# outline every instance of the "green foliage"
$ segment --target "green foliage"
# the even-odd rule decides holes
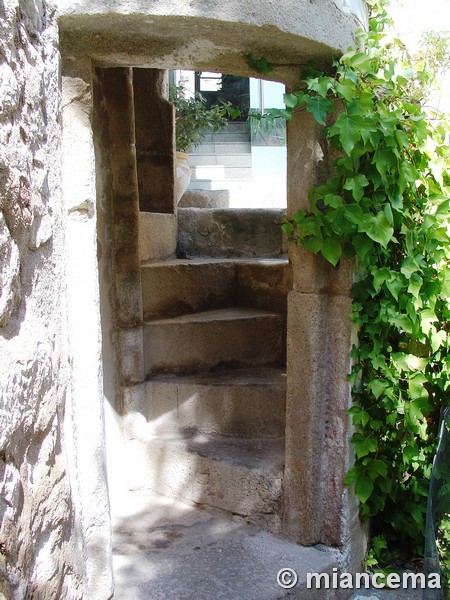
[[[265,75],[269,74],[273,68],[271,64],[270,64],[265,57],[261,57],[257,60],[251,53],[247,53],[245,57],[249,66],[255,70]]]
[[[262,113],[256,109],[250,109],[249,117],[252,145],[282,146],[286,146],[286,121],[291,115],[285,109],[269,108]]]
[[[428,70],[432,72],[435,77],[446,72],[450,67],[450,31],[427,31],[422,35],[421,42],[421,46],[417,60],[424,61]]]
[[[328,181],[310,192],[310,212],[298,211],[283,229],[301,245],[336,266],[343,256],[354,259],[357,266],[358,278],[353,287],[352,319],[358,331],[359,344],[351,350],[354,364],[350,379],[353,384],[353,407],[350,411],[355,429],[352,439],[356,453],[355,463],[346,476],[346,483],[353,484],[361,505],[362,518],[371,518],[373,538],[370,559],[373,564],[386,562],[393,553],[423,554],[426,506],[433,458],[436,451],[439,416],[442,406],[449,404],[450,366],[449,339],[450,311],[449,152],[445,142],[448,128],[443,118],[439,121],[424,112],[418,93],[427,89],[435,74],[423,57],[414,63],[409,58],[403,44],[388,33],[389,22],[384,3],[372,0],[369,31],[358,33],[359,48],[348,50],[334,66],[332,75],[308,66],[297,90],[285,96],[286,111],[308,110],[324,128],[325,134],[339,156],[334,162],[333,174]],[[448,544],[449,528],[441,537],[443,545]]]
[[[201,94],[197,92],[191,97],[185,98],[185,89],[181,86],[170,86],[169,91],[169,100],[176,106],[176,151],[185,152],[201,143],[206,133],[211,132],[215,132],[225,127],[228,122],[227,117],[234,119],[240,116],[240,111],[231,105],[231,103],[222,103],[209,109],[206,107],[205,100]]]

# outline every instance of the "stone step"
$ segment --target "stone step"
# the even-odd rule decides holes
[[[191,180],[188,187],[189,190],[201,190],[205,191],[214,190],[228,190],[230,197],[237,194],[245,195],[247,196],[254,195],[254,181],[250,179],[198,179],[196,180]]]
[[[167,375],[159,375],[141,384],[126,388],[124,401],[127,413],[135,415],[137,426],[144,419],[147,430],[154,436],[163,435],[168,433],[188,431],[248,438],[253,436],[280,437],[284,435],[285,423],[286,388],[286,375],[282,368],[260,368],[220,370],[202,374],[181,376]]]
[[[239,132],[245,132],[249,134],[250,136],[250,126],[248,121],[230,121],[232,122],[228,122],[225,128],[220,130],[222,132],[228,133]]]
[[[217,181],[240,180],[252,180],[252,171],[251,167],[226,167],[222,165],[202,165],[192,167],[191,183],[198,181],[210,181],[212,180]]]
[[[229,154],[233,155],[238,154],[251,154],[251,145],[250,141],[242,141],[238,142],[215,142],[205,143],[188,151],[190,155],[201,154]]]
[[[195,154],[189,155],[189,165],[192,167],[207,165],[208,166],[217,165],[227,167],[252,167],[252,158],[251,154],[244,153],[242,154],[229,154],[231,155],[223,154],[219,155],[213,154],[202,154],[199,153]]]
[[[207,209],[185,208],[178,211],[178,240],[177,253],[186,256],[235,257],[255,257],[275,258],[283,256],[286,252],[285,236],[280,228],[286,214],[283,209]]]
[[[198,258],[189,260],[181,259],[174,259],[143,264],[141,268],[141,277],[144,320],[168,316],[173,316],[217,308],[231,307],[235,305],[253,307],[285,313],[287,294],[291,288],[290,268],[287,259],[229,259]]]
[[[192,190],[188,189],[183,195],[178,204],[178,208],[206,208],[225,209],[230,207],[230,194],[228,190]]]
[[[246,366],[281,365],[285,363],[285,320],[283,314],[256,309],[233,307],[194,313],[181,316],[150,321],[144,324],[144,361],[146,376],[150,377],[154,374],[163,372],[170,373],[183,373],[204,371],[221,365]]]
[[[340,555],[335,549],[327,547],[303,547],[269,533],[200,509],[144,491],[134,491],[124,495],[121,505],[113,514],[113,555],[116,600],[282,600],[286,599],[331,600],[343,600],[346,590],[307,589],[307,573],[324,573],[331,576],[334,568],[338,568]],[[293,589],[284,589],[277,584],[277,574],[282,567],[293,567],[298,575],[298,581]],[[377,599],[382,590],[371,590]]]
[[[226,205],[220,205],[212,204],[209,208],[234,209],[232,210],[245,209],[274,209],[285,210],[286,202],[285,185],[280,185],[280,181],[269,181],[263,182],[260,180],[251,179],[253,180],[226,180],[218,181],[210,180],[191,182],[188,187],[188,191],[198,192],[206,194],[218,192],[227,196],[227,200]]]
[[[253,438],[249,440],[212,434],[186,433],[144,438],[133,436],[132,445],[137,452],[134,456],[132,448],[130,462],[136,475],[136,488],[149,489],[166,497],[190,502],[201,506],[210,507],[242,517],[246,522],[276,533],[280,531],[282,478],[284,466],[284,438]]]
[[[235,292],[236,270],[235,264],[231,261],[204,259],[187,260],[176,259],[172,260],[146,264],[141,267],[141,278],[144,319],[147,320],[161,316],[176,316],[182,314],[217,308],[228,307],[235,305]]]
[[[203,139],[202,145],[205,143],[223,143],[250,142],[250,131],[233,131],[221,130],[214,133],[206,133]]]
[[[272,208],[276,206],[284,207],[284,205],[279,203],[275,205],[271,199],[277,195],[271,194],[268,202],[265,192],[262,193],[254,179],[248,180],[229,180],[207,180],[191,182],[188,187],[188,191],[198,191],[206,193],[213,191],[222,191],[227,193],[228,201],[226,208],[234,209],[264,207]]]
[[[287,312],[287,296],[292,287],[292,271],[289,263],[287,259],[275,259],[269,260],[255,259],[251,261],[242,260],[236,263],[236,305],[241,306],[249,306],[263,309],[272,310],[286,314]]]

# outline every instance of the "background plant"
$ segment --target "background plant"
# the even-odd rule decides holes
[[[286,146],[286,109],[281,109],[272,108],[266,109],[263,113],[256,109],[250,109],[249,117],[252,145],[281,146]]]
[[[333,173],[326,183],[310,191],[310,211],[298,211],[283,228],[299,244],[316,254],[320,254],[335,267],[343,255],[356,261],[358,277],[353,287],[352,319],[358,330],[359,344],[351,350],[354,365],[350,378],[353,385],[353,406],[350,411],[355,429],[352,439],[357,459],[346,477],[346,483],[352,484],[361,503],[361,517],[371,519],[372,543],[369,565],[385,564],[397,555],[423,554],[426,508],[433,458],[436,451],[439,421],[442,408],[449,404],[450,357],[448,332],[450,315],[449,160],[446,139],[448,128],[442,115],[438,120],[423,109],[424,95],[434,82],[437,69],[429,68],[425,55],[413,61],[402,43],[390,33],[385,1],[370,0],[369,31],[358,33],[358,48],[349,50],[326,73],[311,66],[303,70],[298,88],[285,96],[286,111],[308,110],[323,127],[326,136],[339,155],[333,164]],[[440,539],[448,539],[448,523],[442,521]]]
[[[222,103],[207,109],[205,100],[199,92],[195,92],[193,96],[189,97],[185,97],[185,89],[181,86],[171,85],[169,89],[169,100],[175,105],[176,111],[176,151],[185,152],[201,143],[208,132],[216,132],[226,126],[228,122],[228,118],[236,118],[240,113],[239,109],[234,109],[231,103]]]

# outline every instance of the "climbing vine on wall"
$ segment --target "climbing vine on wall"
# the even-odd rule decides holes
[[[350,411],[355,429],[352,439],[357,459],[346,477],[346,483],[352,484],[361,503],[361,514],[372,522],[372,564],[386,562],[396,553],[423,553],[427,498],[441,410],[449,403],[450,364],[449,341],[450,308],[449,155],[446,137],[448,130],[443,119],[423,107],[424,99],[429,103],[433,82],[433,71],[424,59],[413,61],[402,44],[389,33],[386,3],[371,0],[369,30],[358,34],[358,49],[351,49],[333,64],[332,72],[324,72],[311,66],[303,70],[298,88],[284,97],[288,112],[307,109],[323,127],[330,143],[338,152],[332,175],[325,184],[310,191],[310,211],[297,211],[283,229],[301,245],[336,266],[343,256],[355,259],[358,276],[353,288],[352,318],[358,330],[359,344],[352,351],[354,366],[350,378],[353,385],[353,406]]]

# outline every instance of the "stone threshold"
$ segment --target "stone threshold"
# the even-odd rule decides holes
[[[285,598],[332,599],[342,597],[322,590],[306,590],[306,572],[331,572],[338,562],[338,555],[334,550],[324,547],[303,547],[243,523],[225,518],[221,515],[159,496],[147,491],[136,491],[125,494],[113,507],[113,555],[116,599],[129,600],[274,600]],[[292,567],[298,572],[298,582],[294,589],[282,589],[277,582],[277,574],[283,567]]]

